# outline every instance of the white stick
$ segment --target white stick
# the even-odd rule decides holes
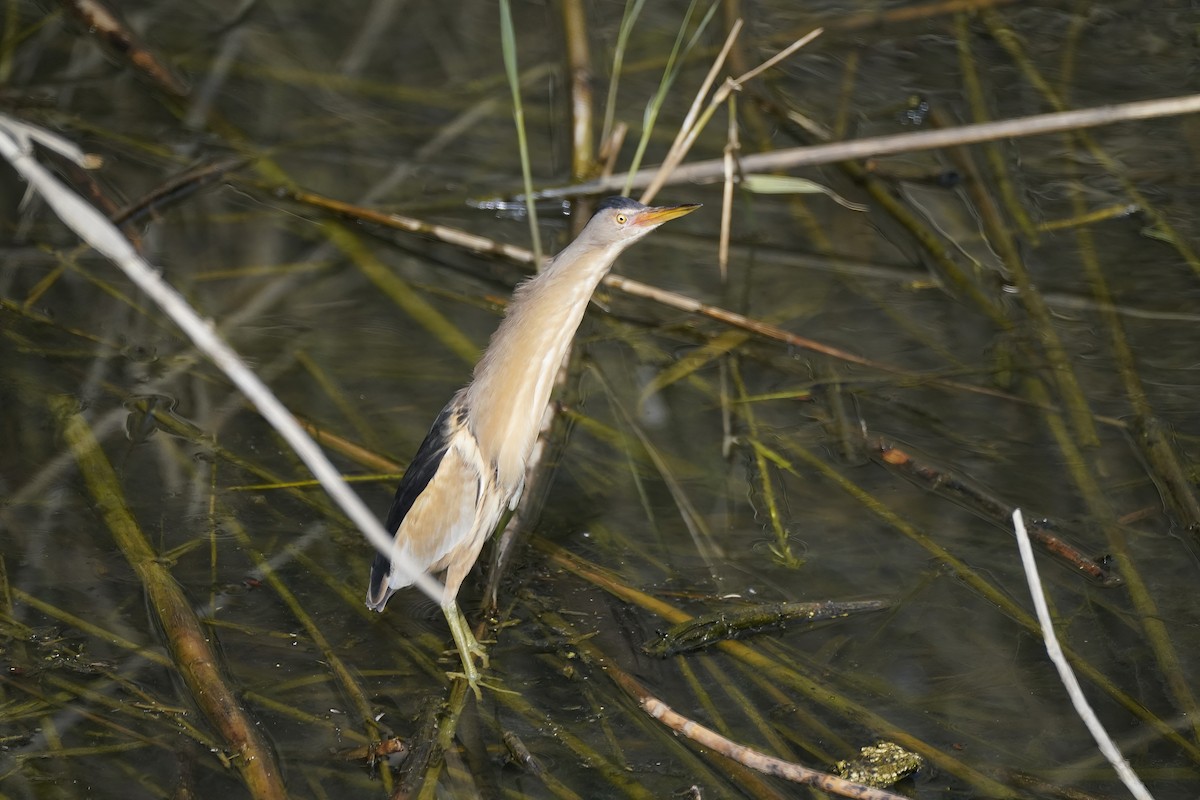
[[[799,167],[990,141],[1012,137],[1022,137],[1108,125],[1119,122],[1200,113],[1200,94],[1187,95],[1051,113],[948,128],[882,136],[745,155],[741,160],[742,171],[749,173],[791,169]],[[647,167],[633,174],[611,175],[581,184],[542,190],[535,193],[535,198],[541,199],[598,194],[624,189],[627,182],[631,189],[648,186],[662,167]],[[673,170],[667,183],[673,185],[720,180],[723,174],[723,158],[715,158],[680,166]]]
[[[1104,755],[1113,766],[1121,779],[1133,796],[1141,800],[1155,800],[1120,752],[1086,699],[1078,681],[1063,652],[1054,632],[1053,625],[1034,558],[1032,548],[1020,509],[1013,511],[1013,521],[1023,566],[1027,577],[1037,616],[1041,626],[1048,655],[1055,666],[1075,708]]]
[[[0,114],[0,153],[42,196],[63,222],[92,247],[119,266],[132,281],[156,303],[229,378],[290,445],[332,498],[377,549],[395,560],[398,554],[392,552],[392,538],[301,426],[271,391],[218,335],[210,322],[202,319],[172,287],[133,248],[128,241],[107,218],[63,184],[32,158],[30,126]],[[396,564],[430,598],[440,602],[443,594],[440,582],[425,574],[406,558]]]

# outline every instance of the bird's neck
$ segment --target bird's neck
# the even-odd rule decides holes
[[[558,371],[594,291],[623,247],[616,247],[596,255],[577,239],[550,262],[542,272],[517,287],[505,318],[492,337],[487,352],[476,367],[466,398],[469,420],[485,458],[495,465],[500,486],[514,492],[523,479],[527,459],[537,439]]]

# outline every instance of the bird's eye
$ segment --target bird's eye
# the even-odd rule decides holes
[[[627,222],[627,216],[624,214],[619,214],[614,218],[618,224],[623,225]]]

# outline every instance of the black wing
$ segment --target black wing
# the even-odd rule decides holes
[[[405,472],[397,489],[385,523],[386,530],[394,535],[417,499],[423,492],[438,469],[448,449],[453,426],[452,422],[459,411],[457,396],[439,414],[419,448],[413,460]],[[386,587],[391,567],[390,561],[384,554],[376,552],[372,563],[368,595],[370,605],[381,611],[389,593]]]

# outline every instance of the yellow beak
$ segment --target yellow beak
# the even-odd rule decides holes
[[[632,220],[633,225],[640,227],[656,227],[668,221],[688,214],[701,207],[701,204],[684,204],[680,205],[648,208],[637,213]]]

